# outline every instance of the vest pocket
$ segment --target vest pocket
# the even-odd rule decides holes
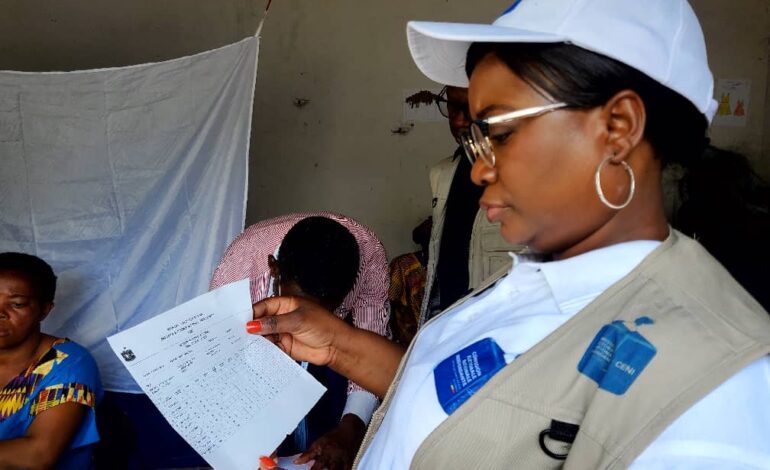
[[[411,469],[468,468],[501,469],[529,469],[548,470],[561,468],[565,462],[548,456],[540,447],[539,438],[541,432],[552,427],[552,418],[510,404],[490,399],[485,399],[480,401],[471,400],[455,412],[426,439],[417,451],[411,465]],[[555,453],[565,453],[568,449],[562,443],[549,438],[548,446]]]
[[[499,224],[491,225],[485,220],[480,232],[480,253],[473,253],[481,260],[481,271],[478,281],[485,279],[492,275],[511,262],[511,259],[508,253],[511,251],[519,251],[524,247],[517,245],[512,245],[505,241],[502,237]]]

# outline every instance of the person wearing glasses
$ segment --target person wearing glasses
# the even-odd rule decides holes
[[[245,278],[250,278],[251,294],[254,302],[276,295],[290,295],[308,299],[322,306],[347,324],[382,337],[386,335],[389,318],[388,292],[389,276],[386,252],[380,241],[370,229],[350,218],[327,212],[289,214],[262,221],[250,226],[231,243],[214,272],[210,285],[211,289]],[[328,390],[278,451],[281,456],[289,456],[301,452],[300,462],[314,460],[318,466],[333,470],[349,468],[362,439],[368,422],[378,402],[376,397],[328,368],[310,364],[307,368]]]
[[[519,255],[512,267],[424,325],[406,352],[370,334],[356,331],[300,298],[282,297],[254,305],[254,316],[268,334],[282,334],[276,344],[293,357],[327,365],[386,398],[374,416],[356,461],[358,469],[509,468],[536,469],[767,468],[770,456],[770,318],[762,308],[701,245],[668,226],[662,201],[661,172],[667,162],[699,159],[707,144],[706,132],[716,107],[704,39],[697,17],[686,0],[517,0],[491,25],[412,22],[406,27],[410,49],[419,68],[434,81],[461,86],[468,83],[472,122],[464,146],[473,162],[472,180],[485,188],[480,203],[490,220],[499,221],[504,239],[550,257],[551,261],[537,263]]]
[[[461,143],[463,134],[467,132],[470,122],[467,87],[445,86],[436,99],[439,110],[448,120],[450,131],[458,145],[452,156],[439,162],[430,169],[430,181],[433,198],[433,226],[431,232],[427,267],[425,295],[422,303],[418,324],[422,324],[461,298],[500,268],[510,263],[509,251],[520,251],[523,247],[510,245],[500,236],[499,223],[488,221],[478,204],[483,188],[474,184],[470,177],[471,163],[465,156]]]

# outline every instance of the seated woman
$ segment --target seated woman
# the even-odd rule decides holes
[[[101,382],[95,361],[85,349],[69,340],[48,335],[40,331],[40,323],[52,310],[57,279],[51,267],[40,258],[28,254],[0,252],[0,381],[5,384],[0,393],[0,468],[49,469],[91,469],[91,447],[99,439],[95,423],[94,409],[102,394]]]
[[[356,466],[365,469],[483,468],[487,469],[766,468],[770,455],[770,319],[764,310],[699,243],[668,227],[662,202],[661,173],[666,162],[698,159],[705,149],[708,123],[716,108],[704,39],[697,18],[686,0],[516,0],[491,26],[416,22],[407,25],[410,48],[420,70],[439,83],[468,86],[472,123],[464,140],[466,153],[474,162],[470,178],[484,189],[480,202],[490,221],[500,221],[503,238],[553,259],[542,263],[514,256],[513,266],[422,326],[406,354],[397,345],[349,326],[301,298],[275,298],[254,305],[256,327],[294,358],[327,365],[377,394],[386,394],[361,446]]]

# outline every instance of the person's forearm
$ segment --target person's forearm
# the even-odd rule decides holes
[[[350,327],[343,337],[337,338],[334,353],[329,366],[337,372],[379,397],[383,397],[392,381],[405,350],[400,346],[379,335],[366,330]]]
[[[0,441],[0,470],[26,470],[49,469],[53,467],[56,462],[45,462],[46,458],[44,449],[38,449],[32,439],[28,437],[22,437],[20,438]]]

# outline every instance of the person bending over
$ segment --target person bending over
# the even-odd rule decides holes
[[[248,277],[250,281],[253,302],[275,295],[291,295],[310,299],[353,326],[384,336],[389,316],[387,293],[389,281],[387,259],[383,246],[371,230],[351,219],[340,215],[325,212],[316,214],[305,213],[291,214],[263,221],[249,227],[231,243],[214,273],[211,288]],[[362,439],[372,413],[377,404],[376,397],[328,368],[310,365],[307,370],[329,389],[305,419],[279,449],[281,455],[303,452],[298,462],[316,461],[314,468],[349,468]]]
[[[92,467],[91,459],[92,445],[98,441],[94,410],[103,393],[96,363],[85,349],[74,342],[42,333],[40,325],[53,308],[56,280],[53,270],[45,261],[33,255],[7,252],[0,254],[0,380],[4,385],[0,393],[0,469],[88,469]]]

